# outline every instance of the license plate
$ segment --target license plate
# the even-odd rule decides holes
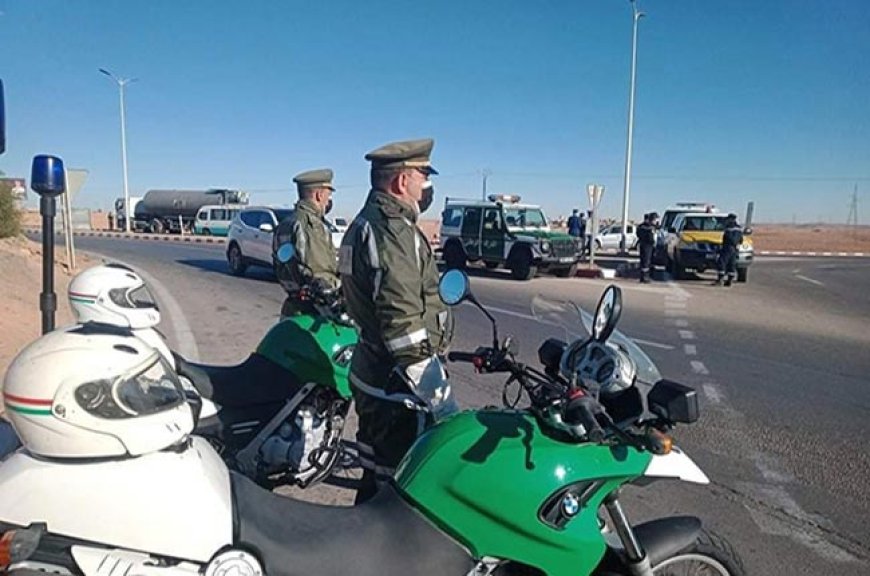
[[[558,259],[560,263],[569,263],[574,261],[574,257],[562,257]]]

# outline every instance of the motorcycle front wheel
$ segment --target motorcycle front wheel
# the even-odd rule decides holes
[[[712,532],[703,530],[694,543],[673,556],[662,561],[653,568],[653,573],[657,576],[714,576],[745,576],[746,573],[741,560],[729,542],[722,537]]]

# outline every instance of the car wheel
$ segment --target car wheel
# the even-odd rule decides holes
[[[450,242],[445,247],[443,256],[444,258],[446,269],[464,269],[466,265],[466,257],[462,248],[455,242]]]
[[[748,268],[738,268],[737,271],[737,282],[743,283],[747,282],[748,276]]]
[[[530,251],[526,249],[517,252],[511,260],[510,266],[512,277],[517,280],[527,281],[534,277],[537,272],[537,268],[534,264]]]
[[[676,259],[668,258],[667,270],[671,275],[674,280],[681,280],[684,275],[684,269],[679,263]]]
[[[602,249],[602,244],[600,240],[595,240],[595,247],[596,251],[601,251]]]
[[[244,258],[238,245],[233,243],[229,248],[227,254],[229,271],[232,275],[239,276],[243,275],[247,267]]]
[[[211,234],[211,232],[208,228],[204,228],[202,232],[202,235],[206,236],[210,236]]]

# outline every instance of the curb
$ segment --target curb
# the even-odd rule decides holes
[[[837,252],[829,251],[825,252],[811,251],[760,251],[755,254],[763,256],[798,256],[821,257],[870,257],[870,253],[860,252]]]
[[[188,235],[161,235],[141,233],[111,232],[113,231],[79,231],[73,230],[73,236],[88,237],[99,237],[110,238],[133,239],[155,241],[180,242],[212,244],[224,244],[228,241],[223,237]],[[42,228],[24,228],[23,231],[29,234],[42,234]],[[62,234],[58,232],[57,235]]]

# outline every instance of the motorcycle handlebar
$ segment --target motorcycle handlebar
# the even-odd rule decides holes
[[[481,357],[475,353],[461,352],[450,351],[447,356],[448,360],[452,362],[467,362],[471,363],[475,362],[475,359]]]
[[[578,397],[571,399],[564,405],[563,412],[563,421],[570,425],[582,425],[586,431],[587,438],[594,442],[599,442],[604,439],[605,434],[604,431],[598,422],[594,412],[593,407],[597,402],[590,396],[583,395]]]

